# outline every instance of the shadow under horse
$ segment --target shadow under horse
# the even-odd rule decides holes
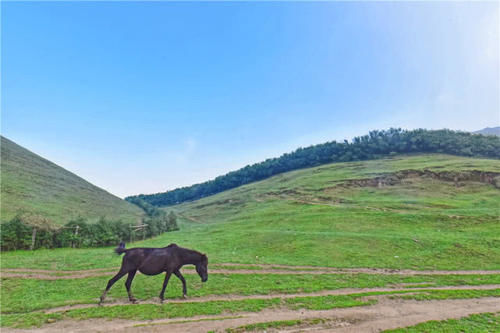
[[[128,277],[125,283],[129,299],[133,303],[137,302],[131,292],[131,285],[137,270],[146,275],[156,275],[165,272],[166,274],[161,292],[159,296],[162,303],[164,299],[164,294],[169,280],[172,274],[176,275],[181,281],[183,286],[183,297],[186,298],[187,294],[186,282],[183,276],[179,271],[182,266],[190,264],[195,265],[197,272],[201,278],[201,282],[206,282],[208,278],[208,270],[207,272],[208,259],[206,255],[196,251],[180,247],[175,244],[171,244],[163,248],[139,248],[125,249],[125,244],[121,242],[115,251],[118,255],[125,253],[120,270],[114,277],[110,279],[105,290],[101,296],[99,305],[104,301],[107,293],[114,283],[128,273]]]

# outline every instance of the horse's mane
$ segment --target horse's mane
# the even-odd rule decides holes
[[[198,251],[191,249],[181,247],[174,243],[170,243],[166,248],[174,249],[174,248],[187,253],[199,255],[200,256],[202,261],[207,261],[208,259],[206,255]]]

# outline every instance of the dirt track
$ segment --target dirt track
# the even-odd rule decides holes
[[[242,318],[238,318],[219,321],[210,321],[147,326],[130,328],[125,328],[124,332],[205,332],[212,330],[223,332],[227,328],[256,323],[270,321],[312,318],[322,318],[335,319],[326,327],[318,326],[307,329],[316,332],[378,332],[382,330],[410,326],[427,320],[441,320],[461,317],[476,313],[500,311],[500,302],[494,298],[486,298],[475,300],[452,300],[419,302],[415,301],[389,300],[383,297],[378,304],[372,306],[329,310],[325,311],[311,311],[307,310],[299,311],[288,311],[274,310],[264,311],[257,314],[247,314]]]
[[[2,332],[144,332],[206,332],[212,330],[223,333],[226,329],[254,323],[280,320],[321,318],[328,319],[326,323],[306,327],[290,328],[282,330],[289,332],[299,331],[330,332],[377,332],[381,330],[414,325],[420,322],[463,317],[474,313],[489,312],[500,312],[500,298],[489,297],[476,299],[421,301],[390,299],[385,295],[369,296],[378,299],[378,303],[374,305],[323,311],[276,309],[269,309],[255,313],[233,313],[216,316],[204,316],[146,321],[134,321],[116,319],[110,320],[96,319],[81,321],[65,320],[51,324],[45,324],[42,328],[30,330],[19,330],[2,327]],[[351,274],[355,273],[409,275],[441,275],[500,274],[499,270],[491,271],[478,270],[472,271],[453,271],[431,270],[423,271],[369,268],[336,268],[328,267],[225,263],[213,264],[210,273],[219,274]],[[383,292],[435,290],[500,289],[500,285],[421,287],[417,283],[396,285],[386,288],[373,288],[328,290],[312,293],[257,295],[212,295],[186,299],[169,299],[166,303],[175,303],[221,301],[253,299],[288,298],[310,296],[343,295],[370,292]],[[70,279],[100,276],[113,276],[119,267],[98,269],[67,271],[32,269],[2,269],[1,277],[16,277],[40,279]],[[98,307],[96,304],[77,304],[44,310],[45,313],[63,312],[74,309]],[[116,306],[131,304],[124,299],[116,300],[111,299],[103,306]],[[138,304],[159,304],[159,300],[155,299],[141,300]],[[184,269],[183,274],[197,274],[193,269]]]
[[[358,273],[369,274],[400,275],[475,275],[500,274],[500,270],[457,270],[453,271],[439,270],[421,270],[366,268],[338,268],[326,267],[304,266],[271,265],[263,264],[251,264],[247,265],[243,264],[224,263],[212,265],[217,268],[210,269],[208,273],[219,274],[287,274],[291,275],[312,274],[354,274]],[[68,279],[84,278],[102,276],[112,276],[119,270],[119,266],[114,268],[109,268],[69,271],[16,268],[7,268],[1,270],[1,277],[11,277],[30,278],[47,280]],[[183,274],[196,274],[195,270],[189,269],[183,269]],[[231,269],[225,269],[222,267],[235,267]]]
[[[485,290],[500,289],[500,285],[494,285],[464,286],[448,286],[436,287],[414,288],[409,289],[405,288],[348,288],[333,290],[327,290],[311,293],[278,294],[260,295],[213,295],[183,299],[167,299],[165,303],[184,303],[218,301],[231,301],[251,299],[293,298],[298,297],[340,295],[346,295],[358,293],[375,292],[381,292],[412,291],[416,292],[424,290]],[[61,312],[75,309],[100,307],[97,304],[98,300],[96,297],[96,304],[78,304],[53,308],[43,311],[47,313]],[[100,306],[107,306],[128,305],[132,304],[127,300],[116,300],[114,301],[109,301]],[[138,304],[160,304],[158,298],[146,300],[139,300]]]
[[[307,328],[316,332],[377,332],[381,330],[414,325],[418,323],[430,320],[441,320],[461,317],[476,313],[500,312],[500,303],[498,298],[489,298],[458,300],[421,301],[388,299],[384,297],[379,297],[379,303],[370,306],[336,309],[321,311],[302,310],[298,311],[277,309],[266,310],[256,313],[244,313],[216,316],[204,316],[147,321],[106,320],[98,319],[82,321],[66,320],[46,325],[39,329],[30,330],[2,329],[3,332],[142,332],[205,332],[212,330],[221,332],[227,328],[232,328],[253,323],[282,320],[313,318],[326,318],[332,320],[326,325]]]

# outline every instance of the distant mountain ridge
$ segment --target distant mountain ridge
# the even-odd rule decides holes
[[[447,130],[431,130],[419,129],[410,131],[392,128],[384,131],[373,130],[367,135],[355,138],[351,141],[337,142],[333,141],[304,148],[299,148],[293,152],[239,169],[200,184],[179,188],[166,192],[147,195],[142,194],[126,198],[126,200],[140,199],[157,206],[167,206],[198,199],[225,191],[243,185],[262,180],[281,173],[320,165],[335,162],[343,162],[369,160],[397,154],[420,153],[442,153],[460,156],[496,158],[500,158],[500,137],[485,135],[476,135],[466,132]]]
[[[500,126],[496,127],[487,127],[483,129],[473,132],[474,134],[491,135],[500,136]]]
[[[38,155],[20,146],[7,138],[0,136],[1,154],[1,206],[0,213],[2,222],[8,221],[20,212],[35,214],[42,216],[54,224],[61,225],[79,217],[84,218],[90,222],[95,221],[102,217],[111,220],[121,220],[125,222],[135,223],[141,219],[144,214],[143,210],[136,206],[111,194],[76,175]]]

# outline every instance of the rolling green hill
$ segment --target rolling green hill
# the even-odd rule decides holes
[[[271,158],[259,163],[255,163],[205,182],[184,187],[161,193],[147,195],[143,194],[126,198],[126,200],[140,199],[156,206],[168,206],[199,199],[247,184],[265,179],[285,172],[318,166],[335,162],[347,162],[371,160],[401,154],[427,154],[436,153],[470,157],[500,159],[500,138],[496,136],[475,134],[449,130],[428,130],[422,129],[412,130],[392,129],[379,131],[378,130],[370,131],[368,135],[357,137],[350,141],[339,142],[333,141],[298,149],[290,153],[286,153],[277,158]]]
[[[181,219],[181,232],[175,236],[175,242],[201,248],[222,262],[302,264],[344,267],[391,267],[395,268],[500,269],[500,209],[500,160],[471,158],[437,154],[422,155],[403,155],[385,159],[357,162],[336,163],[285,173],[196,201],[169,207],[175,211]],[[162,236],[154,244],[160,245],[168,241]],[[169,241],[174,241],[174,235],[168,235]]]
[[[92,222],[102,217],[113,220],[120,219],[125,222],[134,222],[140,219],[144,213],[140,208],[105,191],[93,185],[72,173],[1,136],[1,222],[8,221],[21,211],[40,215],[49,219],[52,223],[60,225],[80,216]]]

